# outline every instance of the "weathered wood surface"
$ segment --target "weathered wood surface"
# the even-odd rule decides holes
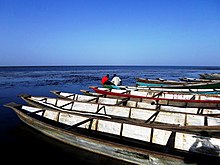
[[[104,88],[115,89],[129,90],[142,91],[155,91],[159,92],[163,91],[170,92],[187,93],[194,94],[205,94],[216,95],[220,94],[220,88],[213,88],[215,87],[209,88],[179,88],[181,87],[175,88],[171,88],[152,86],[127,86],[123,85],[119,86],[109,85],[103,85]]]
[[[97,103],[95,102],[91,103],[73,100],[69,100],[60,98],[55,98],[31,96],[19,96],[24,100],[30,104],[37,107],[45,108],[50,108],[56,110],[67,112],[74,112],[80,114],[98,116],[100,116],[112,119],[116,118],[120,118],[126,121],[141,124],[147,124],[151,125],[155,127],[161,127],[165,128],[166,127],[170,129],[177,130],[185,130],[198,132],[201,131],[213,132],[220,131],[220,117],[217,116],[187,113],[181,112],[176,112],[156,110],[149,109],[143,108],[137,108],[121,106],[109,105]]]
[[[198,82],[190,82],[182,81],[174,80],[160,79],[162,78],[154,79],[138,78],[136,78],[136,81],[139,82],[147,83],[152,84],[167,85],[181,85],[185,84],[183,85],[190,84],[195,84]]]
[[[8,104],[4,106],[13,109],[22,121],[45,134],[63,142],[101,154],[133,163],[142,164],[149,164],[153,163],[166,164],[185,164],[184,161],[187,155],[192,157],[193,153],[196,156],[200,156],[199,160],[201,161],[205,156],[210,162],[213,160],[219,160],[219,152],[220,138],[214,138],[201,134],[201,135],[177,131],[173,131],[160,128],[149,127],[148,125],[140,125],[126,122],[120,119],[110,119],[101,117],[85,116],[68,112],[50,110],[46,108],[43,109],[29,106],[12,104]],[[145,147],[140,149],[137,147],[124,145],[126,141],[130,139],[135,144],[139,142],[144,144]],[[83,130],[87,132],[89,136],[85,136],[85,134],[80,134],[79,130]],[[118,137],[122,143],[115,143],[113,139]],[[99,134],[101,139],[98,139],[93,136]],[[111,138],[108,140],[101,138],[102,136]],[[150,150],[146,150],[147,146],[153,148]],[[202,150],[200,145],[202,145]],[[185,154],[181,159],[180,154],[182,157]]]
[[[197,95],[193,95],[179,94],[173,94],[165,93],[161,92],[161,95],[157,95],[154,93],[156,97],[151,93],[147,92],[133,91],[121,90],[115,89],[101,88],[94,86],[88,86],[97,93],[104,95],[113,96],[117,97],[134,99],[138,100],[142,100],[144,99],[152,102],[152,104],[163,105],[167,105],[181,107],[203,108],[207,108],[220,109],[220,97],[214,96],[208,96],[198,95],[198,99],[197,97],[196,99]]]
[[[106,96],[98,93],[84,90],[80,90],[84,93],[84,95],[73,93],[64,92],[60,91],[50,91],[54,94],[60,98],[85,102],[95,102],[100,104],[113,105],[125,106],[129,107],[138,108],[142,108],[158,110],[164,111],[162,110],[168,111],[181,112],[193,114],[215,115],[219,115],[220,113],[219,109],[212,109],[198,108],[180,107],[164,105],[159,105],[159,106],[155,104],[151,104],[152,102],[147,99],[132,100],[132,98],[124,98],[116,97],[109,95]]]

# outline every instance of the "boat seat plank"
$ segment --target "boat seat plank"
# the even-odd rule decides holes
[[[70,130],[75,128],[81,125],[93,120],[95,118],[91,118],[84,120],[71,126],[67,127],[66,129]]]

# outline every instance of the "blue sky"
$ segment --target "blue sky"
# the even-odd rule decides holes
[[[0,66],[34,66],[81,65],[170,65],[174,66],[178,65],[191,66],[220,66],[220,0],[0,0]]]

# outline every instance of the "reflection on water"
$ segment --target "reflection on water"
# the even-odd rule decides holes
[[[2,152],[1,156],[3,159],[7,159],[7,164],[16,160],[16,163],[24,163],[28,160],[32,160],[35,163],[43,163],[44,161],[52,163],[63,162],[74,164],[77,162],[77,164],[83,164],[87,165],[92,164],[103,164],[108,165],[112,164],[119,165],[128,165],[129,163],[124,162],[100,155],[86,151],[87,150],[80,149],[63,143],[46,136],[26,125],[21,122],[16,127],[12,129],[8,132],[8,136],[16,137],[16,141],[8,143],[1,144],[1,148]],[[9,155],[12,159],[8,159]]]

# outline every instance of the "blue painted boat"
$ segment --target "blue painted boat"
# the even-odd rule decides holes
[[[209,82],[193,82],[175,81],[168,81],[154,80],[150,80],[141,78],[137,78],[136,81],[136,86],[153,87],[160,87],[167,88],[180,89],[178,88],[187,89],[211,89],[220,88],[220,81],[218,80],[213,81]]]

